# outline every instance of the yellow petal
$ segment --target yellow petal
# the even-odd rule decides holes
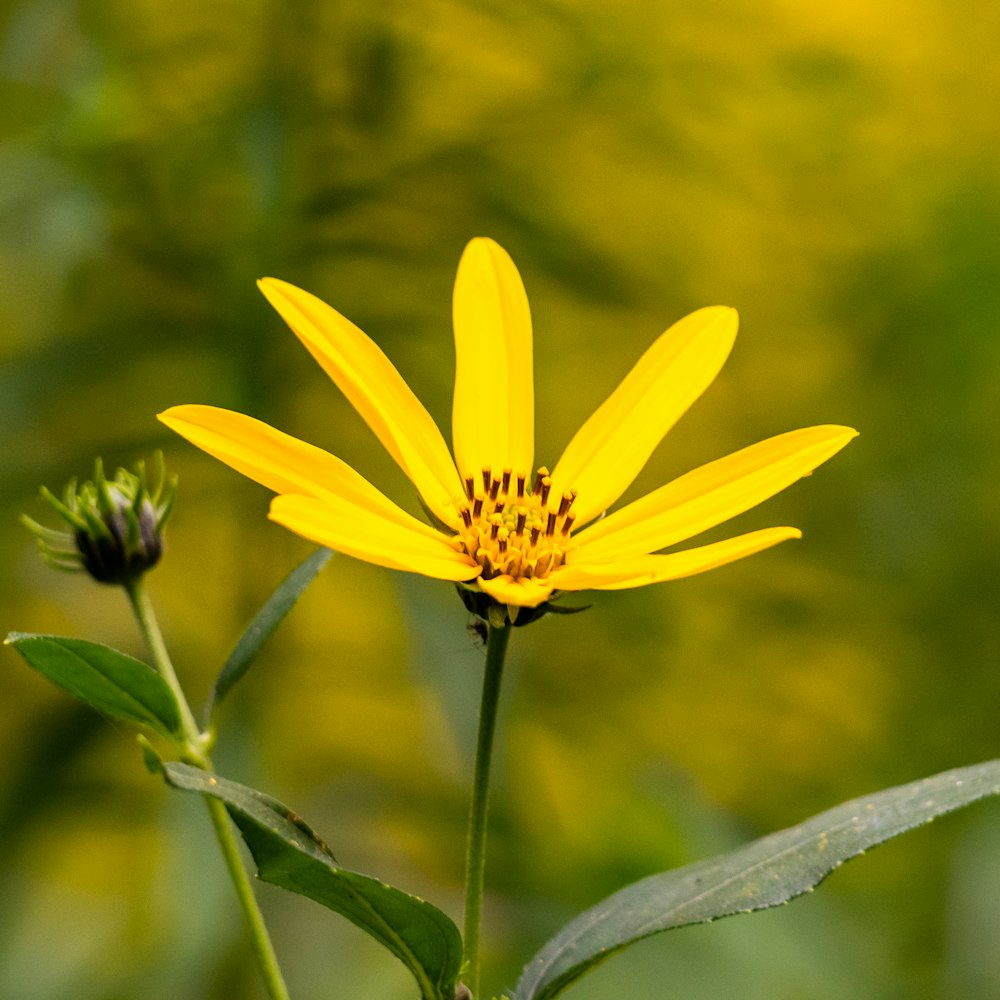
[[[387,519],[430,535],[438,535],[434,529],[412,517],[386,497],[346,463],[325,451],[286,434],[254,418],[239,413],[205,405],[184,405],[170,408],[158,416],[163,423],[200,448],[244,475],[278,493],[302,494],[324,499],[340,498],[370,510]]]
[[[453,318],[456,353],[456,373],[453,409],[453,441],[455,458],[462,476],[476,475],[487,466],[498,476],[505,467],[531,475],[534,441],[532,330],[527,297],[519,274],[510,256],[494,241],[480,237],[469,242],[459,264],[453,296]]]
[[[550,597],[554,589],[548,579],[516,579],[507,575],[501,575],[488,580],[481,579],[477,582],[481,589],[500,604],[521,607],[537,607]]]
[[[656,551],[692,537],[754,507],[812,471],[844,447],[858,433],[852,429],[831,424],[792,431],[764,441],[692,471],[588,527],[578,536],[578,543],[566,560],[576,565],[608,562]]]
[[[355,506],[341,499],[325,500],[307,496],[281,495],[272,501],[269,517],[275,522],[308,539],[359,559],[390,568],[418,573],[430,577],[458,582],[474,579],[481,570],[471,559],[454,548],[445,536],[435,533],[431,536],[389,520],[365,508]]]
[[[556,589],[573,591],[587,589],[617,590],[632,588],[702,573],[761,551],[785,540],[801,537],[801,532],[791,527],[777,527],[753,532],[708,545],[664,555],[648,555],[607,563],[581,566],[565,565],[551,574],[547,579]]]
[[[697,311],[678,321],[658,338],[611,395],[575,434],[553,471],[553,494],[559,496],[573,488],[579,493],[574,508],[579,526],[606,510],[631,483],[666,433],[713,381],[731,351],[739,323],[735,310],[725,307],[709,307]]]
[[[352,323],[318,298],[288,283],[270,277],[258,282],[260,289],[366,422],[413,483],[432,512],[445,523],[456,524],[455,500],[462,497],[462,488],[446,444],[434,421],[378,346]]]

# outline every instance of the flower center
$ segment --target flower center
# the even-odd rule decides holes
[[[479,482],[474,476],[467,476],[464,481],[466,500],[459,509],[463,524],[458,537],[466,552],[483,567],[483,579],[504,575],[525,579],[545,577],[562,564],[568,546],[575,515],[570,511],[577,492],[569,491],[550,506],[551,477],[545,467],[539,469],[529,489],[525,473],[513,474],[512,469],[504,469],[498,478],[489,467],[482,469]]]

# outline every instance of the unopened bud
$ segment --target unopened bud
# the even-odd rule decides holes
[[[43,487],[42,495],[69,526],[70,531],[49,529],[24,516],[22,520],[36,536],[43,556],[50,565],[60,569],[85,571],[101,583],[126,584],[140,576],[157,563],[163,551],[163,530],[176,494],[176,478],[167,479],[162,458],[158,455],[158,484],[154,493],[148,489],[144,463],[138,463],[134,473],[120,467],[113,480],[107,481],[100,459],[95,464],[94,480],[78,485],[75,479],[69,483],[61,500]]]

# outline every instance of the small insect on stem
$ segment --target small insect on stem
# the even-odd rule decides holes
[[[467,631],[476,647],[481,649],[485,647],[487,641],[488,633],[487,623],[480,618],[476,617],[467,625]]]

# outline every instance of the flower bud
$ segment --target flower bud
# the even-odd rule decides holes
[[[157,563],[163,551],[163,529],[170,512],[176,492],[176,476],[167,481],[162,456],[158,455],[159,484],[152,494],[147,487],[144,463],[137,463],[135,473],[119,468],[113,480],[106,480],[101,459],[96,460],[94,479],[78,486],[76,480],[69,482],[61,501],[43,486],[42,495],[70,527],[70,531],[49,529],[24,516],[22,520],[36,536],[42,555],[51,566],[67,570],[85,570],[98,582],[128,585]]]

